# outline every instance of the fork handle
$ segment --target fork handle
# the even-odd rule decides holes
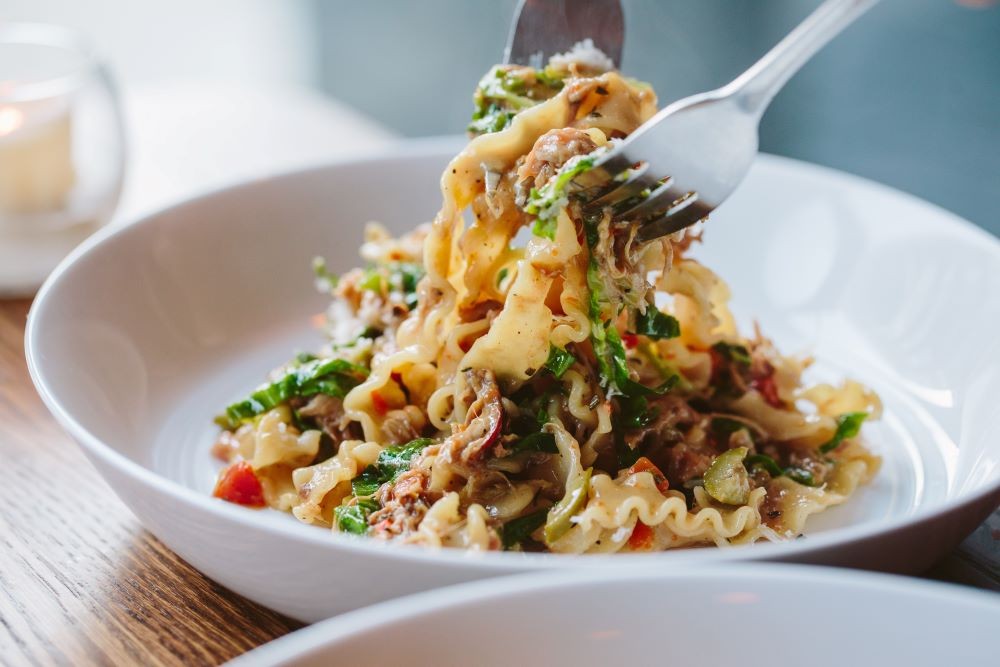
[[[796,72],[818,51],[879,0],[827,0],[750,68],[727,86],[737,103],[747,112],[759,118],[775,95]]]

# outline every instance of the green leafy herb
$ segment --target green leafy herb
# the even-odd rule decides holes
[[[576,359],[573,354],[562,348],[550,344],[550,351],[545,366],[557,378],[561,378],[565,373],[576,361]]]
[[[357,288],[382,294],[390,290],[402,294],[407,307],[412,310],[417,306],[417,287],[419,282],[425,274],[424,268],[420,263],[394,261],[370,266],[363,272]]]
[[[508,275],[509,271],[507,267],[503,267],[498,273],[496,284],[498,289],[502,283]]]
[[[474,115],[472,120],[467,127],[467,131],[475,135],[492,133],[501,131],[505,129],[509,126],[516,114],[516,112],[505,110],[496,104],[491,104],[482,112]]]
[[[285,403],[292,397],[309,397],[320,393],[341,398],[369,374],[367,369],[340,359],[314,360],[291,367],[284,376],[276,381],[259,388],[246,399],[228,406],[225,413],[231,428],[235,428],[244,420],[252,418]]]
[[[640,396],[621,396],[618,400],[618,404],[621,412],[619,422],[621,424],[627,428],[641,428],[651,422],[656,415],[656,410],[649,410],[647,398]]]
[[[553,239],[556,231],[557,218],[559,211],[567,202],[566,186],[575,178],[593,167],[594,159],[586,156],[571,159],[562,166],[555,176],[539,189],[532,189],[523,210],[527,213],[538,216],[531,230],[535,235]]]
[[[751,470],[758,468],[763,470],[773,477],[778,477],[782,475],[784,471],[771,456],[760,454],[752,454],[745,459],[745,463]]]
[[[749,352],[745,346],[727,343],[723,342],[719,342],[712,346],[712,349],[728,360],[748,367],[751,363],[751,358]]]
[[[536,417],[539,427],[543,426],[550,421],[550,417],[544,405],[546,400],[548,400],[548,396],[543,395],[542,400],[544,406],[539,408]]]
[[[516,73],[499,66],[493,68],[480,81],[474,97],[474,109],[472,120],[467,129],[471,134],[482,134],[500,131],[506,128],[518,112],[535,105],[537,101],[527,96],[527,84],[524,78]]]
[[[532,233],[537,236],[554,240],[555,235],[557,228],[557,218],[543,218],[539,217],[534,222],[532,226]]]
[[[528,435],[508,445],[504,445],[504,448],[512,454],[529,451],[536,452],[557,453],[558,449],[555,442],[555,438],[553,434],[544,432],[537,432]]]
[[[819,447],[819,451],[823,453],[827,453],[835,449],[846,439],[852,438],[857,436],[864,421],[868,416],[868,412],[853,412],[843,414],[837,417],[837,428],[835,433],[831,440]]]
[[[648,304],[644,313],[636,312],[635,333],[656,340],[674,338],[680,335],[680,324],[673,316],[663,313],[653,305]]]
[[[603,305],[606,300],[603,281],[600,275],[600,268],[593,254],[593,250],[597,243],[597,223],[591,220],[585,222],[585,231],[591,254],[588,263],[586,278],[590,296],[588,304],[588,315],[591,325],[591,342],[598,364],[598,370],[602,384],[609,395],[639,396],[662,395],[676,384],[680,379],[677,375],[670,375],[661,386],[655,388],[647,387],[630,379],[626,351],[616,327],[612,321],[603,321]]]
[[[359,499],[356,504],[338,506],[334,511],[334,519],[339,531],[357,535],[367,534],[369,527],[368,519],[371,514],[379,509],[379,503],[371,499]]]
[[[508,107],[518,111],[534,106],[537,102],[524,95],[527,88],[527,83],[518,73],[507,70],[501,66],[494,66],[480,81],[476,94],[477,100],[505,103]]]
[[[748,469],[752,470],[757,469],[761,469],[768,473],[771,477],[776,477],[785,476],[800,484],[811,487],[816,485],[814,477],[808,470],[798,466],[792,466],[782,469],[776,461],[769,456],[762,454],[753,454],[746,457],[744,462]]]
[[[503,525],[501,532],[501,538],[503,547],[506,551],[519,544],[533,533],[545,523],[548,512],[548,509],[542,509],[527,515],[509,521]]]
[[[367,466],[363,472],[352,480],[352,490],[354,495],[360,498],[373,495],[383,483],[395,481],[399,476],[408,469],[413,458],[434,441],[428,438],[419,438],[402,445],[384,448],[374,464]]]
[[[784,475],[796,482],[803,485],[812,487],[816,485],[813,475],[808,471],[799,467],[789,467],[784,470]]]
[[[410,310],[415,309],[418,303],[417,290],[418,283],[425,276],[425,269],[421,264],[408,262],[392,262],[387,265],[389,273],[388,281],[391,287],[403,294],[405,303]]]

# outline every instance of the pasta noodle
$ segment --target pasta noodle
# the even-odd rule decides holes
[[[215,492],[227,500],[289,511],[301,521],[376,539],[438,547],[589,553],[660,550],[697,545],[727,546],[798,536],[810,515],[841,503],[875,475],[880,463],[858,437],[863,420],[879,418],[879,397],[856,382],[805,387],[801,379],[811,360],[783,357],[759,331],[742,337],[728,308],[730,289],[714,272],[687,254],[702,232],[690,230],[639,245],[634,234],[641,220],[618,220],[610,208],[583,211],[583,185],[593,160],[656,113],[656,97],[648,86],[606,69],[602,57],[578,58],[585,45],[539,69],[498,65],[479,83],[470,144],[451,163],[442,176],[443,206],[434,221],[397,240],[373,224],[360,251],[369,266],[334,277],[317,261],[318,284],[334,298],[327,318],[328,346],[316,355],[304,354],[273,373],[271,381],[226,410],[215,452],[228,461]]]

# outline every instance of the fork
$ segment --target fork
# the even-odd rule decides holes
[[[671,234],[704,219],[732,193],[745,176],[758,150],[758,122],[776,93],[817,52],[878,0],[827,0],[745,73],[722,88],[691,96],[670,104],[611,150],[596,159],[593,167],[573,180],[574,195],[584,201],[584,215],[593,215],[611,209],[613,220],[640,225],[636,235],[640,242]]]
[[[621,0],[520,0],[515,12],[504,55],[504,63],[524,65],[540,70],[551,55],[568,51],[576,44],[588,38],[620,68],[624,37],[624,19]]]

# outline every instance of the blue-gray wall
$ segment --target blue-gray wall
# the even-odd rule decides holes
[[[953,0],[885,0],[819,55],[781,92],[761,125],[762,149],[840,168],[910,191],[966,217],[1000,235],[1000,6],[974,9]],[[374,0],[350,3],[317,1],[323,87],[408,136],[461,132],[468,118],[471,92],[480,75],[500,57],[516,0]],[[722,84],[743,70],[816,6],[818,0],[625,0],[628,32],[623,66],[628,73],[653,83],[664,102]]]

